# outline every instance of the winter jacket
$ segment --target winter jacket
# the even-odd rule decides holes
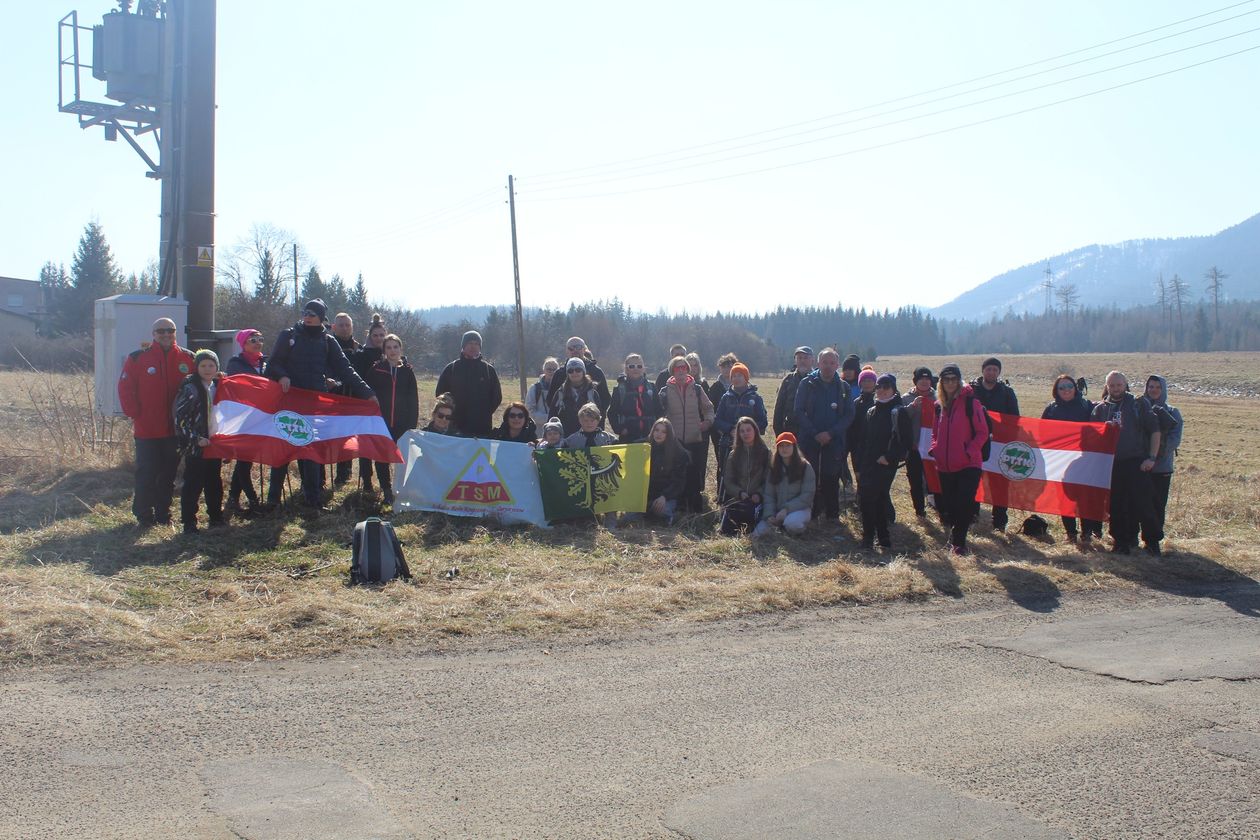
[[[175,399],[171,413],[180,452],[189,457],[201,457],[202,448],[197,443],[198,438],[210,438],[209,422],[214,389],[222,379],[221,375],[216,378],[214,383],[209,390],[197,374],[190,374],[183,381]]]
[[[846,434],[847,447],[849,452],[860,457],[862,450],[868,411],[875,405],[875,393],[858,393],[854,401],[854,415],[853,420]]]
[[[366,381],[366,371],[355,365],[355,358],[364,346],[352,337],[348,340],[344,340],[332,333],[334,339],[357,374]],[[351,386],[340,379],[341,383],[340,387],[333,389],[333,393],[349,396],[354,396]]]
[[[465,437],[452,422],[446,431],[440,431],[434,427],[433,423],[431,420],[421,431],[434,434],[455,437]]]
[[[645,377],[640,377],[637,382],[631,383],[627,377],[623,374],[618,377],[607,413],[609,426],[622,442],[639,442],[646,439],[655,420],[661,416],[655,388]]]
[[[282,331],[277,338],[267,370],[267,375],[274,380],[289,378],[291,386],[319,392],[327,391],[326,379],[334,379],[349,387],[350,395],[366,399],[373,396],[373,392],[351,366],[335,337],[320,327],[308,327],[298,321],[294,326]]]
[[[599,407],[602,413],[606,412],[607,404],[600,396],[597,386],[592,382],[588,384],[584,382],[576,388],[567,382],[552,395],[551,416],[557,417],[561,422],[565,435],[570,435],[580,430],[580,424],[578,420],[578,412],[584,404],[593,403]],[[601,419],[600,428],[605,424]]]
[[[366,380],[368,371],[379,361],[383,358],[383,349],[368,345],[360,347],[354,351],[353,355],[347,354],[352,367]]]
[[[777,393],[773,415],[773,429],[776,436],[784,432],[790,432],[797,433],[799,426],[794,411],[795,398],[800,382],[808,373],[803,374],[794,370],[785,376],[780,385]]]
[[[550,408],[547,399],[549,388],[549,382],[545,376],[540,376],[538,380],[528,389],[525,401],[531,418],[536,427],[541,428],[550,417]]]
[[[922,403],[916,404],[915,399],[920,396],[917,390],[912,389],[902,396],[902,402],[906,409],[911,422],[912,446],[917,448],[923,426],[923,414]],[[931,392],[924,398],[935,407],[935,392]],[[928,410],[930,427],[935,415],[934,408]]]
[[[975,396],[971,385],[963,385],[947,410],[938,403],[930,450],[938,470],[944,472],[956,472],[969,468],[983,468],[982,449],[990,434],[984,407]],[[969,419],[966,405],[968,401],[972,401],[972,411]]]
[[[261,355],[257,366],[251,365],[242,353],[228,359],[224,374],[228,376],[245,374],[246,375],[265,376],[268,360],[265,354]]]
[[[1057,392],[1054,400],[1048,404],[1041,415],[1041,419],[1074,422],[1091,422],[1092,414],[1095,404],[1084,398],[1078,392],[1074,398],[1066,401],[1059,398]]]
[[[648,504],[662,496],[668,501],[678,501],[681,497],[685,487],[687,471],[690,463],[690,454],[676,439],[665,444],[651,443],[650,473],[648,492]],[[666,458],[666,446],[673,447],[672,458]]]
[[[878,458],[885,457],[888,466],[894,469],[905,460],[909,449],[917,443],[913,438],[909,411],[901,405],[900,399],[895,398],[887,402],[876,402],[866,413],[862,448],[858,452],[859,472],[878,466]]]
[[[1150,406],[1149,401],[1136,399],[1131,393],[1125,392],[1119,402],[1114,402],[1108,397],[1094,406],[1091,418],[1096,421],[1107,422],[1118,414],[1121,420],[1120,434],[1115,454],[1115,460],[1146,459],[1149,455],[1150,435],[1159,429],[1159,423]]]
[[[755,385],[748,385],[741,394],[729,389],[720,397],[715,413],[714,427],[718,432],[723,445],[731,445],[734,427],[741,417],[747,416],[753,419],[757,426],[759,434],[764,434],[767,427],[767,416],[763,398],[759,395]]]
[[[721,434],[716,425],[716,417],[717,407],[730,386],[729,382],[720,376],[712,383],[707,382],[703,376],[700,381],[714,408],[715,414],[715,423],[709,428],[708,436],[717,443],[721,438]]]
[[[1152,411],[1156,415],[1162,434],[1158,456],[1151,472],[1159,474],[1172,474],[1175,469],[1175,456],[1182,440],[1183,425],[1182,416],[1177,408],[1167,404],[1168,386],[1165,377],[1155,375],[1162,385],[1162,395],[1160,399],[1153,402],[1145,395],[1141,398],[1151,405]]]
[[[801,481],[794,481],[785,473],[777,485],[768,476],[764,486],[763,499],[763,519],[769,519],[785,508],[789,513],[812,509],[817,481],[813,466],[806,462]]]
[[[735,454],[740,450],[734,449],[728,454],[723,472],[722,485],[722,501],[731,501],[739,499],[741,493],[752,495],[763,495],[770,462],[770,451],[761,447],[748,449],[747,456],[738,462]]]
[[[823,381],[820,370],[815,370],[801,380],[797,391],[794,408],[799,428],[797,434],[799,447],[804,455],[811,461],[819,456],[823,449],[814,436],[824,431],[830,432],[832,440],[825,450],[829,468],[825,473],[837,468],[847,454],[846,433],[853,420],[854,408],[849,385],[836,373],[830,382]]]
[[[561,448],[582,449],[597,446],[604,446],[617,443],[617,438],[604,430],[599,429],[589,433],[580,430],[565,437],[561,444]]]
[[[977,378],[972,385],[975,396],[988,411],[1019,416],[1018,399],[1013,389],[1007,384],[1001,381],[997,382],[992,390],[986,389],[982,383],[982,378]]]
[[[600,397],[598,403],[603,410],[610,404],[611,396],[607,384],[607,379],[605,374],[593,358],[584,358],[583,360],[587,374],[594,384],[596,390]],[[562,360],[560,367],[552,378],[548,392],[548,404],[554,401],[556,393],[567,379],[565,364],[568,360]]]
[[[506,417],[505,416],[500,425],[493,433],[493,439],[506,442],[533,444],[539,439],[537,427],[532,418],[527,417],[519,434],[514,437],[509,429]]]
[[[378,397],[381,413],[393,438],[396,442],[405,432],[417,428],[419,412],[418,385],[414,370],[404,357],[401,365],[394,367],[387,359],[381,358],[367,373],[367,382]]]
[[[492,430],[492,415],[502,403],[502,392],[496,369],[482,358],[470,359],[461,355],[446,366],[439,377],[435,391],[437,395],[449,392],[454,396],[454,420],[462,434],[471,437],[488,438]]]
[[[705,390],[688,374],[681,392],[674,377],[670,377],[664,389],[658,394],[662,415],[670,420],[679,441],[685,445],[700,443],[708,436],[700,430],[701,421],[713,422],[714,417],[714,408]]]
[[[165,352],[157,342],[153,342],[150,346],[130,353],[125,361],[118,385],[118,397],[124,414],[133,420],[135,437],[143,440],[175,436],[171,410],[177,394],[186,377],[195,371],[193,354],[177,345]]]

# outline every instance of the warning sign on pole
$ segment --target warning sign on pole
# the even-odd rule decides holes
[[[213,259],[213,246],[197,246],[197,256],[196,263],[197,267],[212,268],[214,264]]]

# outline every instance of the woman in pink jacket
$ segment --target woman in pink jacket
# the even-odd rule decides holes
[[[952,555],[966,554],[966,534],[978,511],[978,505],[975,498],[981,477],[983,447],[989,436],[988,422],[984,407],[974,395],[972,386],[963,384],[960,367],[950,363],[941,370],[938,385],[938,407],[932,435],[931,450],[940,479],[943,521],[951,528],[950,542]]]

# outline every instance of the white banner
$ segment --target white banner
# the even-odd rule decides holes
[[[532,448],[526,444],[454,437],[421,431],[408,431],[397,443],[405,462],[396,470],[395,493],[394,510],[428,510],[459,516],[492,517],[506,523],[525,523],[547,528]]]

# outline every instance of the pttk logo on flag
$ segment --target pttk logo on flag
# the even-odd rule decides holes
[[[285,395],[278,383],[260,376],[239,375],[223,378],[216,388],[211,420],[211,446],[205,450],[205,457],[242,460],[279,467],[301,458],[323,464],[335,463],[353,457],[362,457],[381,462],[402,463],[402,458],[375,403],[349,397],[293,388]]]
[[[993,425],[990,456],[983,466],[982,479],[977,495],[979,502],[1027,511],[1103,521],[1107,519],[1112,465],[1119,432],[1117,428],[1101,423],[1080,423],[1037,419],[989,412]],[[929,490],[938,493],[940,487],[934,461],[930,454],[932,418],[926,412],[919,443]]]

